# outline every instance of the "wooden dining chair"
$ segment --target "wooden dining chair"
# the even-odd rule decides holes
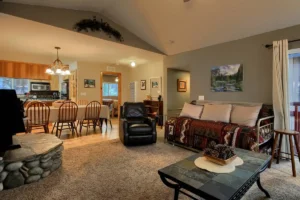
[[[79,99],[81,100],[77,100],[77,105],[88,105],[89,101],[85,99]]]
[[[63,129],[64,130],[68,129],[72,131],[72,135],[74,135],[75,132],[78,137],[78,135],[77,128],[75,124],[75,123],[77,119],[78,107],[76,103],[72,101],[64,101],[62,105],[59,107],[58,116],[58,120],[53,128],[53,129],[56,128],[56,136],[61,137],[61,133]],[[58,134],[59,131],[59,136]]]
[[[49,133],[49,127],[48,129],[50,112],[50,107],[44,103],[39,101],[33,101],[29,103],[28,103],[26,107],[26,114],[27,118],[26,127],[26,133],[31,133],[32,129],[34,128],[36,129],[40,129],[41,127],[44,129],[45,133]]]
[[[105,99],[102,101],[103,105],[107,105],[109,107],[109,111],[112,118],[113,116],[113,100],[111,99]]]
[[[85,115],[84,120],[79,121],[80,129],[79,131],[81,136],[82,128],[82,127],[86,127],[86,135],[88,132],[88,130],[90,126],[93,126],[94,132],[96,132],[96,127],[98,123],[99,125],[100,131],[101,129],[101,124],[99,121],[100,114],[101,110],[101,103],[97,101],[92,101],[86,106],[85,111]]]

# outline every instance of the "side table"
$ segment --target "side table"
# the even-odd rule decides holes
[[[290,130],[274,130],[275,136],[274,142],[273,145],[271,161],[269,165],[269,168],[271,168],[271,165],[274,157],[275,151],[277,144],[278,136],[279,138],[279,146],[277,160],[277,165],[279,162],[281,151],[282,140],[283,136],[287,136],[289,139],[290,148],[291,154],[291,158],[292,166],[293,176],[296,177],[296,173],[294,155],[294,151],[293,142],[292,138],[294,138],[295,144],[299,159],[299,163],[300,161],[300,154],[297,137],[300,133],[296,131]]]

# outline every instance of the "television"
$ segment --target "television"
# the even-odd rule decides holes
[[[12,136],[16,134],[16,133],[25,132],[25,128],[23,119],[24,117],[24,110],[23,103],[18,97],[17,99],[16,91],[14,90],[0,89],[0,105],[1,109],[0,116],[0,153],[2,153],[10,149],[20,148],[20,145],[14,145],[13,142]]]

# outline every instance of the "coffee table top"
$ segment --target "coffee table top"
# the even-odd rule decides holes
[[[236,168],[234,172],[226,174],[219,174],[206,171],[197,167],[194,162],[198,157],[203,156],[203,152],[194,155],[176,163],[161,169],[158,171],[160,175],[173,181],[180,184],[181,187],[186,189],[198,195],[203,197],[208,196],[212,197],[216,199],[231,199],[239,190],[243,188],[248,181],[259,174],[260,170],[266,166],[270,162],[271,157],[267,155],[245,150],[239,149],[235,149],[235,153],[244,160],[244,164],[240,166],[236,166]]]

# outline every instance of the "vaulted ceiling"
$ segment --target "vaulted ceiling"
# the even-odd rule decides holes
[[[216,44],[239,39],[254,35],[299,24],[300,14],[299,10],[300,4],[300,0],[191,0],[185,4],[182,0],[53,0],[49,1],[43,0],[3,0],[6,2],[11,2],[55,7],[98,12],[126,28],[133,33],[145,41],[168,55],[175,54]]]
[[[3,28],[0,32],[0,57],[5,57],[5,59],[21,61],[32,62],[37,62],[39,58],[43,64],[51,63],[56,57],[56,51],[53,46],[58,46],[62,48],[59,52],[60,57],[64,63],[70,63],[76,61],[87,61],[97,63],[102,63],[129,66],[133,60],[138,66],[150,62],[158,62],[162,61],[162,55],[148,51],[114,42],[100,39],[83,34],[48,25],[25,19],[5,14],[0,13],[0,23]]]

